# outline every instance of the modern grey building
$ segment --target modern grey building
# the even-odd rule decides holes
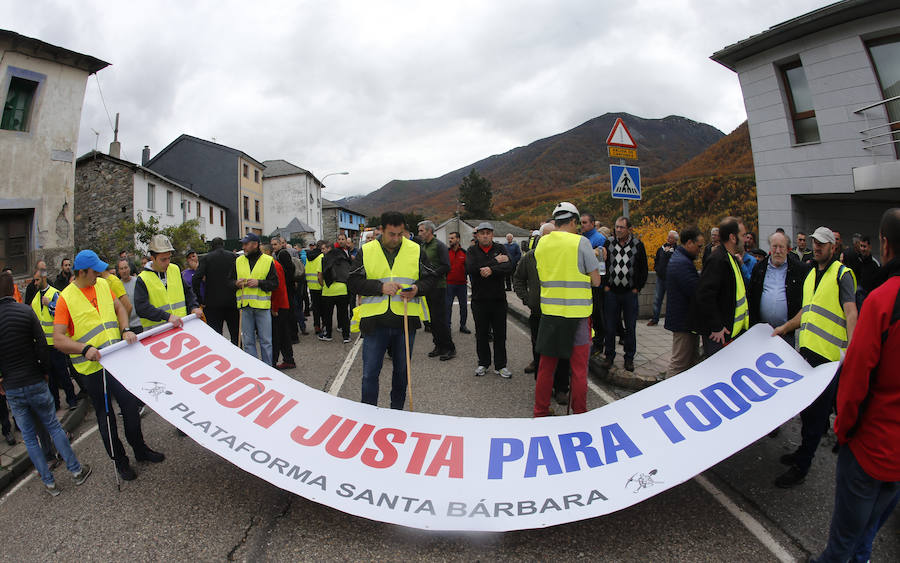
[[[874,253],[878,253],[877,230],[881,214],[887,208],[900,204],[900,4],[897,0],[845,0],[779,24],[717,52],[710,58],[737,73],[746,105],[756,176],[761,244],[766,244],[766,236],[780,226],[792,234],[825,225],[841,232],[845,247],[852,231],[871,235]]]

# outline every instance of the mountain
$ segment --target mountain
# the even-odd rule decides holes
[[[643,177],[650,178],[663,175],[683,165],[722,138],[724,134],[712,126],[677,116],[670,116],[660,119],[646,119],[624,113],[608,113],[584,123],[568,131],[484,159],[435,178],[415,180],[393,180],[377,190],[353,201],[354,208],[376,214],[391,209],[420,213],[426,216],[440,218],[455,213],[458,186],[464,176],[473,168],[492,182],[494,210],[497,215],[515,217],[523,210],[572,192],[572,188],[579,185],[608,184],[609,172],[606,139],[617,118],[622,118],[638,146],[638,155]]]

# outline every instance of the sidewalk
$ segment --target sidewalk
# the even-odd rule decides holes
[[[624,369],[624,355],[621,344],[617,343],[614,364],[608,371],[601,367],[602,353],[591,357],[590,364],[591,373],[603,380],[627,389],[638,390],[645,388],[664,379],[671,355],[672,336],[670,332],[664,329],[662,321],[656,326],[650,327],[646,325],[648,319],[637,319],[637,348],[634,360],[635,372],[629,372]],[[527,326],[529,310],[514,293],[508,292],[507,297],[510,314]]]
[[[16,430],[11,413],[10,420],[13,425],[14,435],[17,441],[15,445],[10,446],[0,437],[0,492],[4,489],[15,479],[32,468],[32,464],[28,454],[20,432]],[[66,408],[57,411],[57,416],[60,420],[62,426],[67,432],[71,432],[80,425],[87,413],[91,408],[90,399],[85,396],[80,399],[76,410],[70,411]]]

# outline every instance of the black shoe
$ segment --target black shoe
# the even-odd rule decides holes
[[[775,479],[774,484],[780,488],[792,488],[804,482],[807,472],[802,470],[794,464],[784,473]]]
[[[555,395],[556,402],[560,405],[567,405],[569,401],[569,393],[564,391],[557,391]]]
[[[471,334],[471,332],[467,327],[463,326],[461,326],[459,330],[460,333],[467,334]]]
[[[441,355],[439,359],[442,361],[446,361],[455,358],[457,354],[455,348],[454,348]]]
[[[782,455],[779,459],[779,462],[787,466],[793,466],[797,461],[798,455],[796,451],[791,453]]]
[[[135,453],[135,457],[136,461],[145,461],[149,462],[156,463],[162,462],[165,458],[164,454],[153,450],[147,446],[145,446],[142,453]]]
[[[613,358],[608,356],[606,356],[601,362],[601,367],[604,369],[608,370],[612,367],[613,363]]]
[[[627,359],[624,363],[624,368],[625,370],[630,372],[634,372],[634,365],[633,361]]]
[[[437,357],[443,354],[443,351],[441,350],[437,347],[436,346],[433,350],[428,353],[428,357]]]
[[[524,369],[524,373],[528,374],[531,373],[535,373],[537,370],[537,363],[533,361],[525,368]]]
[[[16,444],[17,443],[15,438],[13,435],[12,431],[8,431],[10,432],[5,432],[4,431],[3,436],[8,445],[12,446]]]
[[[131,467],[127,457],[115,461],[115,465],[121,479],[125,481],[130,481],[134,480],[137,476],[135,472]]]

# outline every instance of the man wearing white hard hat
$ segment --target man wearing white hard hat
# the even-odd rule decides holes
[[[144,269],[137,277],[134,290],[136,311],[144,330],[168,322],[177,327],[181,326],[183,317],[190,311],[200,317],[202,313],[192,287],[185,282],[178,266],[171,262],[175,249],[166,235],[155,235],[151,240],[149,250],[152,260],[146,264]]]
[[[775,329],[773,335],[784,335],[796,330],[798,350],[811,366],[815,367],[830,362],[842,360],[853,334],[857,318],[857,311],[855,299],[856,284],[853,272],[839,261],[840,253],[834,252],[836,241],[834,233],[828,227],[818,227],[812,235],[813,243],[813,254],[816,267],[807,274],[803,287],[802,308],[793,318]],[[801,413],[801,443],[795,452],[783,455],[779,460],[790,467],[775,480],[775,485],[782,488],[794,487],[804,481],[821,438],[827,429],[837,386],[836,375],[819,397]]]
[[[587,373],[591,342],[591,315],[593,308],[592,287],[600,287],[602,279],[599,270],[599,262],[588,239],[580,235],[580,215],[574,205],[563,201],[554,210],[553,217],[557,230],[542,236],[534,252],[541,288],[541,318],[535,350],[541,354],[535,392],[534,417],[549,416],[554,376],[559,358],[570,359],[571,379],[569,399],[572,411],[576,414],[586,412]]]

